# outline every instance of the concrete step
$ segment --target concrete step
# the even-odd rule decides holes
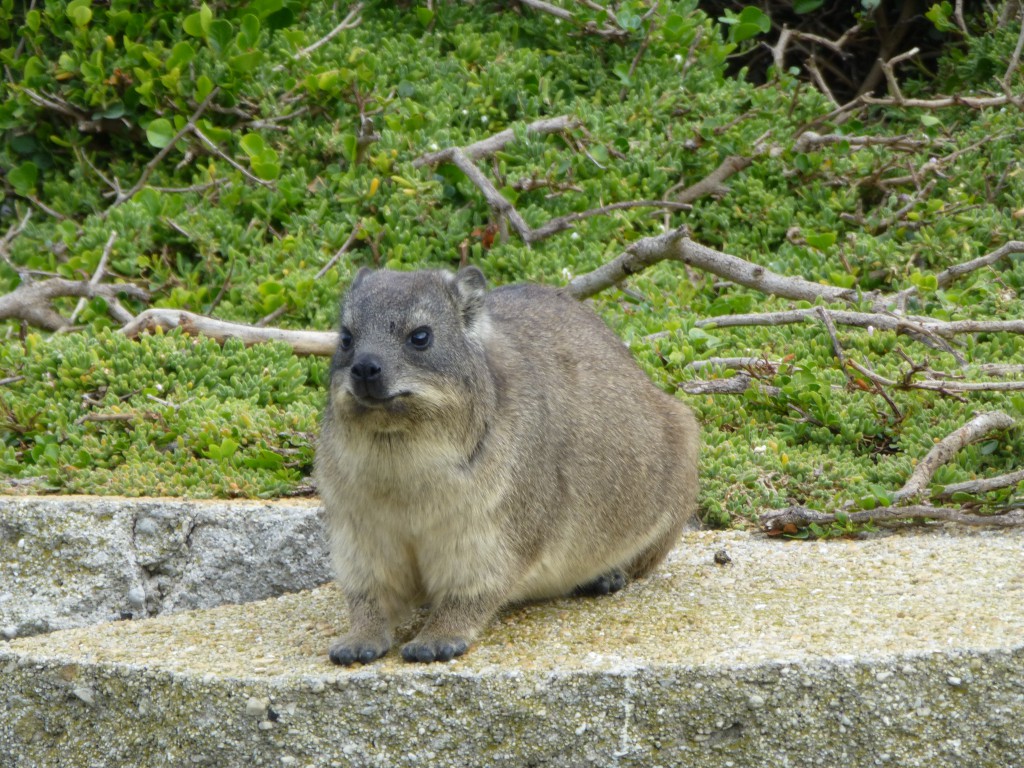
[[[349,670],[333,667],[326,659],[327,644],[346,627],[340,596],[332,586],[261,601],[67,630],[0,643],[0,765],[24,767],[193,766],[812,766],[1021,766],[1024,758],[1024,532],[959,531],[939,527],[858,541],[784,542],[737,532],[689,532],[656,575],[607,598],[555,600],[507,610],[465,657],[440,665],[408,665],[393,653],[376,664]],[[722,566],[713,557],[723,549],[732,561]]]

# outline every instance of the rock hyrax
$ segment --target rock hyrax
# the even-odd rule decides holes
[[[462,654],[501,607],[515,601],[580,593],[604,593],[621,588],[627,579],[645,575],[664,558],[695,509],[699,429],[688,407],[651,384],[616,335],[588,308],[556,289],[527,284],[488,290],[481,270],[468,266],[455,274],[445,271],[400,272],[360,270],[342,304],[339,344],[332,362],[329,396],[316,458],[316,477],[326,510],[334,569],[348,603],[351,631],[331,645],[330,657],[336,664],[368,663],[389,651],[393,628],[417,606],[430,604],[430,614],[418,635],[401,649],[406,661],[443,661]]]

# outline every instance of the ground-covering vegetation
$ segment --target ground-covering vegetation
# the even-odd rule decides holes
[[[656,236],[684,225],[691,241],[784,276],[849,290],[846,296],[795,299],[678,259],[663,260],[593,297],[594,306],[621,335],[656,382],[692,404],[704,425],[701,510],[711,524],[741,523],[768,509],[794,505],[825,510],[885,507],[933,445],[982,411],[1024,415],[1024,337],[1017,326],[953,332],[932,323],[1024,318],[1024,265],[1014,246],[963,274],[945,271],[1013,242],[1024,212],[1019,5],[920,5],[912,20],[929,35],[891,49],[868,90],[830,74],[824,54],[837,52],[807,32],[785,33],[778,8],[629,0],[600,11],[594,3],[328,3],[287,0],[152,3],[3,0],[0,4],[0,165],[4,170],[0,234],[0,491],[262,497],[306,493],[328,366],[324,356],[296,356],[287,344],[221,343],[175,330],[126,336],[120,328],[147,308],[178,309],[240,323],[330,331],[340,292],[361,265],[402,269],[479,264],[492,282],[570,283]],[[1005,474],[1022,466],[1024,432],[1017,426],[984,435],[934,471],[934,486]],[[999,512],[1021,504],[1016,482],[988,493],[957,492],[967,511]],[[852,3],[852,22],[876,31],[901,15],[883,4]],[[731,325],[735,315],[811,309],[798,323]],[[817,534],[844,533],[859,526],[842,514],[836,522],[812,524]],[[467,148],[509,128],[507,140],[477,154]],[[875,323],[847,324],[843,311],[875,315]],[[558,232],[530,236],[558,217],[571,217]],[[561,117],[558,129],[533,130],[539,120]],[[793,4],[810,19],[822,3]],[[426,157],[459,146],[460,156]]]

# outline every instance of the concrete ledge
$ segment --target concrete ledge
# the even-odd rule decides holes
[[[344,629],[341,600],[333,586],[259,602],[53,633],[0,644],[0,765],[37,766],[582,766],[1024,766],[1024,535],[1020,532],[950,532],[936,529],[857,542],[786,543],[733,532],[688,534],[658,575],[607,598],[552,601],[508,610],[465,658],[437,666],[405,665],[391,654],[380,663],[350,671],[332,667],[324,656],[330,637]],[[727,549],[733,563],[714,565],[713,554]]]
[[[325,540],[316,502],[266,503],[189,502],[180,500],[65,497],[0,497],[0,637],[7,639],[121,618],[137,618],[172,612],[262,599],[323,584],[331,579]]]

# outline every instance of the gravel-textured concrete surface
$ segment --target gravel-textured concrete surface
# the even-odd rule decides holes
[[[108,766],[738,766],[1024,766],[1024,533],[933,530],[854,542],[782,542],[739,533],[690,532],[657,575],[606,598],[559,600],[505,612],[466,657],[438,666],[405,665],[393,653],[377,664],[347,671],[325,660],[329,639],[345,627],[340,595],[331,587],[259,602],[59,632],[0,644],[0,764],[45,768]],[[715,565],[715,552],[725,549],[732,563]]]
[[[0,637],[8,639],[119,618],[137,618],[162,613],[262,599],[323,584],[331,579],[322,524],[315,502],[258,503],[186,502],[178,500],[65,497],[0,497]]]

